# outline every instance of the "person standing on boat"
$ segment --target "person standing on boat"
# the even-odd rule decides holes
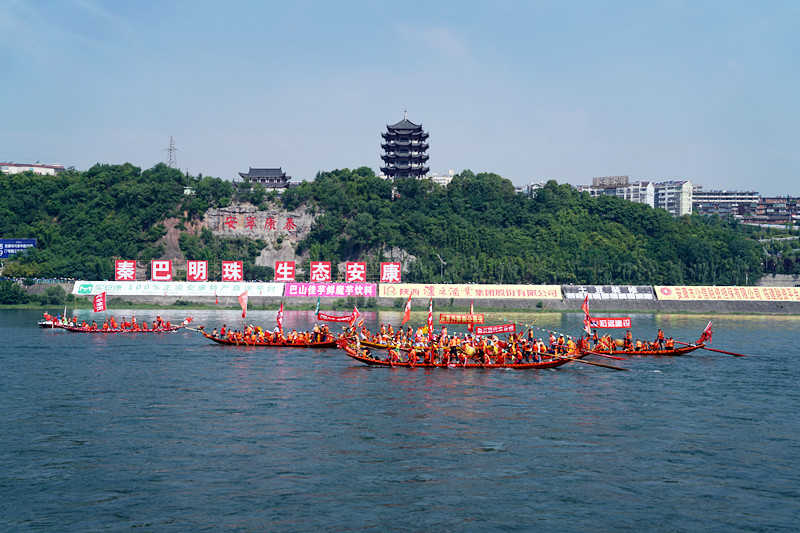
[[[665,347],[665,336],[663,331],[660,327],[658,330],[657,336],[657,340],[656,340],[658,347],[658,349],[663,350]]]

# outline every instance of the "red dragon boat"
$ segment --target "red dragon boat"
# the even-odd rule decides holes
[[[392,367],[421,368],[457,368],[498,369],[502,368],[511,369],[547,369],[559,367],[572,361],[580,361],[581,355],[574,357],[544,354],[545,358],[541,362],[500,364],[494,363],[485,364],[474,362],[461,363],[457,362],[446,363],[442,362],[429,362],[419,361],[415,363],[405,362],[393,362],[373,357],[358,351],[356,347],[350,344],[345,344],[342,348],[347,356],[369,366]]]
[[[705,344],[691,344],[681,347],[671,349],[655,350],[623,350],[615,349],[611,351],[604,349],[591,350],[585,349],[581,352],[584,354],[610,355],[619,356],[685,356],[696,350],[705,348]]]
[[[329,335],[324,341],[312,342],[299,341],[293,342],[259,342],[231,339],[224,337],[214,336],[205,332],[202,328],[196,329],[205,337],[213,342],[223,345],[242,347],[246,346],[269,347],[319,348],[335,348],[337,340]]]
[[[168,327],[163,327],[152,329],[123,329],[119,328],[111,329],[106,329],[98,328],[94,329],[89,327],[73,326],[59,326],[62,328],[74,333],[110,334],[140,334],[157,333],[174,332],[186,327],[193,319],[192,317],[188,317],[178,325],[171,325]]]

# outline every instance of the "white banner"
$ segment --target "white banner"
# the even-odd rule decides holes
[[[176,297],[187,296],[226,297],[233,296],[237,297],[247,290],[249,298],[258,297],[283,297],[284,283],[236,282],[165,282],[143,281],[76,281],[72,293],[76,295],[93,295],[106,292],[109,297],[116,296],[167,296]]]

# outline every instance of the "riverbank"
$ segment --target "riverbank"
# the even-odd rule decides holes
[[[652,313],[722,315],[800,315],[800,302],[732,301],[675,301],[641,300],[636,301],[616,300],[601,301],[593,300],[588,303],[593,314],[628,313]],[[190,298],[177,300],[173,297],[140,296],[124,298],[109,298],[106,308],[145,309],[240,309],[237,298],[218,298],[216,302],[207,298]],[[475,299],[473,304],[476,313],[504,312],[540,312],[557,313],[580,312],[580,302],[573,300],[521,300]],[[398,306],[395,299],[384,298],[366,299],[351,299],[325,300],[321,302],[321,310],[348,312],[355,306],[362,310],[402,310],[406,302]],[[283,301],[285,310],[299,310],[314,311],[317,301],[306,298],[271,298],[250,298],[248,305],[249,310],[277,310]],[[469,312],[470,299],[434,299],[434,312]],[[17,305],[0,305],[0,309],[41,309],[57,311],[58,305],[21,304]],[[78,297],[67,304],[70,309],[92,309],[92,303],[88,298]],[[427,299],[414,299],[412,303],[412,311],[427,310]]]

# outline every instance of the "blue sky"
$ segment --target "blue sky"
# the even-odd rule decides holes
[[[753,189],[767,195],[800,195],[800,1],[503,1],[479,2],[349,1],[327,2],[0,0],[0,102],[0,161],[58,163],[83,170],[96,163],[131,162],[146,169],[168,158],[165,149],[173,135],[180,169],[230,179],[251,167],[280,167],[297,179],[312,179],[317,171],[366,165],[379,170],[381,131],[407,114],[429,132],[431,171],[493,171],[517,184],[553,179],[574,184],[589,183],[594,176],[629,175],[632,180],[688,179],[707,188]]]

